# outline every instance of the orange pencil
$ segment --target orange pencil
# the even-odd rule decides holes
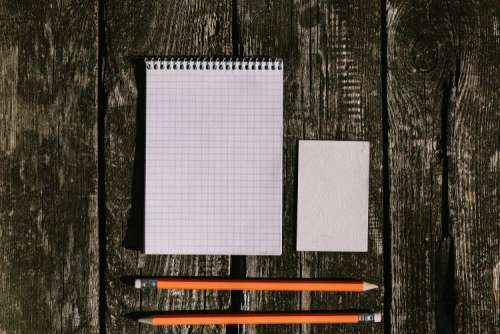
[[[345,313],[343,312],[325,313],[303,312],[301,313],[242,313],[238,314],[232,313],[208,313],[190,314],[182,313],[176,314],[158,315],[142,318],[137,321],[157,326],[170,325],[232,325],[255,324],[352,324],[356,324],[360,322],[381,322],[381,313]]]
[[[205,278],[161,278],[153,279],[147,278],[135,279],[135,288],[181,289],[220,290],[238,290],[283,291],[318,291],[341,292],[362,292],[378,288],[377,285],[361,281],[338,281],[322,280],[300,279],[282,280],[260,279],[227,279]]]

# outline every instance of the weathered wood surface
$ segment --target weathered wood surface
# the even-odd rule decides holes
[[[392,279],[391,326],[392,332],[401,333],[413,330],[419,333],[436,333],[436,316],[435,309],[437,293],[435,282],[441,228],[442,178],[442,160],[440,155],[441,117],[443,97],[443,83],[450,76],[440,70],[449,56],[445,51],[447,46],[443,37],[445,25],[440,15],[426,15],[428,10],[435,12],[437,8],[429,8],[423,3],[415,7],[409,2],[389,2],[387,7],[388,57],[388,103],[389,125],[390,213],[391,237],[391,275]]]
[[[499,66],[499,6],[490,2],[432,2],[389,1],[387,5],[388,59],[388,83],[390,198],[392,235],[391,256],[392,279],[391,328],[394,333],[410,332],[419,333],[496,333],[500,332],[498,296],[495,303],[494,293],[498,286],[498,266],[500,255],[499,237],[500,233],[498,201],[500,131],[498,110]]]
[[[348,1],[216,1],[148,2],[105,0],[92,3],[0,1],[0,246],[0,333],[98,333],[178,333],[182,332],[301,333],[390,333],[500,333],[500,221],[499,217],[500,161],[500,5],[492,1]],[[132,249],[141,238],[136,219],[140,216],[141,143],[144,100],[140,93],[145,80],[137,66],[145,55],[215,55],[283,57],[285,61],[284,150],[284,252],[282,257],[248,257],[244,260],[220,256],[145,256]],[[295,253],[297,139],[370,140],[371,150],[369,250],[367,254]],[[191,275],[224,276],[241,271],[249,277],[361,277],[389,288],[360,295],[311,293],[244,293],[242,306],[227,293],[137,291],[119,282],[126,275]],[[178,327],[158,329],[140,325],[122,316],[132,311],[198,309],[226,309],[232,307],[248,310],[317,310],[355,308],[386,310],[385,324],[356,326],[306,326]],[[105,244],[98,254],[97,183],[97,117],[99,111],[105,163],[102,224]],[[99,254],[104,288],[99,296]],[[102,10],[98,32],[98,2]],[[98,72],[98,56],[104,66]]]
[[[140,326],[122,316],[127,313],[142,310],[168,310],[223,309],[229,307],[229,293],[194,291],[137,291],[120,283],[120,277],[127,275],[175,275],[198,276],[225,276],[229,274],[229,258],[224,256],[145,256],[136,251],[123,248],[124,239],[142,238],[132,226],[133,220],[129,222],[132,206],[142,199],[136,193],[134,177],[143,178],[134,168],[141,168],[141,159],[140,130],[137,134],[136,121],[143,122],[143,99],[137,92],[144,84],[144,78],[140,78],[140,70],[134,72],[134,62],[143,63],[144,56],[162,55],[166,56],[226,54],[231,53],[231,5],[225,1],[201,1],[167,2],[108,1],[106,5],[106,43],[105,78],[107,105],[106,110],[106,143],[107,245],[107,301],[106,332],[121,333],[224,333],[226,328],[220,326],[210,327],[197,326],[193,327],[154,328],[150,326]]]
[[[382,230],[382,116],[380,97],[380,75],[379,4],[356,1],[347,3],[272,1],[264,2],[238,1],[238,22],[241,33],[239,51],[245,55],[260,55],[282,57],[284,61],[284,159],[283,255],[279,257],[247,257],[247,277],[308,277],[317,278],[358,277],[383,285]],[[296,210],[297,148],[299,139],[350,140],[367,140],[371,142],[370,215],[370,241],[368,253],[296,253]],[[359,294],[299,293],[245,293],[244,310],[316,310],[371,309],[383,311],[382,290]],[[247,326],[241,331],[251,333],[321,333],[334,331],[338,333],[383,333],[383,324],[368,324],[359,326],[329,326],[323,325],[305,326]]]
[[[66,1],[1,1],[0,6],[0,306],[0,333],[98,333],[98,234],[97,205],[97,111],[96,98],[97,76],[97,2],[77,3]]]
[[[448,228],[454,243],[453,252],[456,298],[455,321],[457,333],[500,333],[500,94],[500,3],[472,2],[454,3],[447,9],[453,38],[453,52],[456,62],[453,76],[448,115],[448,127],[447,144],[448,148],[449,204],[450,213]]]

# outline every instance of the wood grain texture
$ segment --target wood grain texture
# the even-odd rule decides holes
[[[498,158],[499,138],[498,93],[498,74],[499,44],[498,31],[499,9],[487,2],[461,1],[416,3],[408,1],[388,1],[388,93],[390,126],[389,139],[390,145],[392,249],[393,266],[392,332],[499,333],[499,305],[495,298],[495,270],[500,257],[498,202],[499,163]]]
[[[0,333],[98,333],[98,325],[97,147],[96,132],[97,117],[96,98],[97,76],[97,3],[93,2],[45,1],[1,1],[0,7],[0,261]]]
[[[124,275],[160,275],[221,276],[229,274],[229,258],[221,256],[145,256],[136,251],[125,249],[122,244],[126,234],[139,234],[130,227],[129,218],[131,208],[140,197],[136,196],[135,177],[143,177],[136,169],[141,167],[138,139],[141,135],[136,123],[143,117],[144,110],[138,88],[144,86],[144,79],[138,71],[134,72],[134,56],[141,62],[144,56],[219,55],[231,53],[231,5],[224,1],[184,1],[166,2],[108,1],[106,9],[107,54],[105,68],[105,78],[107,94],[106,142],[107,236],[108,271],[107,276],[107,333],[224,333],[226,328],[220,326],[210,327],[199,326],[154,328],[146,325],[141,326],[121,316],[126,313],[141,310],[162,310],[223,309],[229,307],[229,294],[220,292],[186,291],[136,291],[123,285],[119,279]]]
[[[387,9],[388,53],[388,94],[390,193],[390,215],[392,240],[391,251],[392,283],[391,328],[394,333],[414,332],[419,333],[436,332],[436,316],[437,292],[435,284],[441,237],[442,219],[441,215],[443,160],[441,156],[441,115],[446,92],[444,86],[449,80],[449,74],[452,67],[448,30],[441,14],[444,7],[436,1],[429,3],[416,3],[408,1],[389,1]]]
[[[379,82],[379,4],[319,2],[268,1],[264,2],[242,1],[238,3],[238,15],[241,33],[241,46],[244,56],[260,55],[284,58],[284,160],[283,255],[279,257],[247,257],[247,277],[312,277],[319,278],[356,277],[383,284],[382,235],[382,130]],[[371,143],[370,216],[369,228],[370,236],[369,252],[365,254],[303,253],[296,252],[296,196],[298,139],[351,140],[367,140]],[[245,293],[245,310],[304,310],[367,309],[383,310],[382,291],[373,291],[362,295],[317,293]],[[358,326],[246,326],[242,332],[255,333],[321,333],[327,331],[343,333],[382,333],[383,324]]]
[[[222,309],[230,307],[229,293],[134,290],[119,281],[126,275],[157,275],[226,276],[231,270],[228,256],[145,256],[123,244],[141,238],[137,223],[141,171],[140,124],[144,111],[140,91],[145,81],[137,66],[145,55],[261,55],[285,58],[283,255],[279,257],[246,257],[246,274],[250,277],[359,277],[383,285],[382,208],[382,125],[380,64],[380,29],[387,29],[387,74],[390,223],[391,281],[391,333],[500,333],[500,112],[500,5],[492,1],[429,1],[387,0],[387,27],[381,27],[378,1],[208,1],[196,0],[152,2],[102,0],[103,73],[98,73],[98,1],[0,1],[0,245],[0,333],[116,333],[223,333],[231,331],[221,326],[154,328],[140,325],[123,317],[128,312],[154,310]],[[295,252],[296,222],[297,140],[301,139],[369,140],[371,144],[369,252],[365,254],[299,253]],[[383,310],[382,290],[359,295],[352,294],[245,292],[243,310],[319,310],[357,308]],[[99,329],[97,186],[97,103],[105,114],[105,135],[106,242],[104,327]],[[357,326],[242,326],[241,333],[382,333],[383,324]],[[103,76],[102,100],[97,102],[97,76]]]
[[[465,334],[486,333],[500,333],[500,285],[498,281],[500,272],[500,119],[500,3],[471,2],[451,2],[447,9],[453,40],[453,46],[456,63],[451,90],[448,128],[450,232],[454,242],[455,282],[456,297],[455,318],[456,332]]]

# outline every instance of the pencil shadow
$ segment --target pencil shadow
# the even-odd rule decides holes
[[[135,149],[133,169],[131,197],[131,206],[128,217],[126,230],[122,245],[124,247],[131,250],[143,251],[144,247],[144,212],[145,194],[144,190],[145,152],[145,116],[146,100],[145,96],[146,92],[146,70],[144,57],[134,57],[129,60],[133,66],[137,92],[136,116],[135,139]]]
[[[201,314],[205,314],[222,313],[226,314],[235,313],[239,313],[241,312],[236,312],[229,310],[180,310],[176,311],[154,310],[150,310],[148,311],[136,311],[124,314],[123,313],[123,317],[133,320],[138,320],[138,319],[155,315],[164,315],[187,314],[194,314],[192,313]]]

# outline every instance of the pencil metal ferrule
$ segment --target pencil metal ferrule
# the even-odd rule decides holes
[[[360,314],[359,315],[359,321],[362,322],[373,322],[375,317],[374,318],[374,314],[370,313],[362,313]]]
[[[359,321],[362,322],[380,322],[381,320],[381,314],[379,313],[360,313],[359,316]]]
[[[143,288],[157,288],[157,280],[153,279],[141,279],[141,282],[140,287]]]

